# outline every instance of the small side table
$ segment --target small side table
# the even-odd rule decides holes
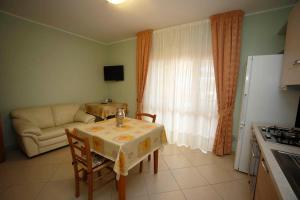
[[[128,111],[128,107],[127,103],[117,103],[113,102],[111,103],[89,103],[85,104],[86,111],[87,113],[95,116],[105,120],[106,119],[112,116],[115,116],[116,114],[117,108],[124,108],[126,115]]]

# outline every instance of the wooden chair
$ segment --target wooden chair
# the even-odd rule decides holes
[[[153,114],[143,113],[136,113],[136,119],[143,120],[144,117],[147,117],[152,119],[152,123],[155,123],[156,119],[156,115],[155,114],[151,115]],[[140,170],[139,168],[140,173],[142,172],[143,168],[143,161],[141,161],[140,164]],[[151,155],[152,154],[148,155],[148,161],[151,161]]]
[[[93,153],[90,150],[90,146],[88,138],[84,138],[77,136],[75,128],[72,133],[67,129],[65,129],[69,144],[71,152],[72,158],[72,164],[74,169],[75,181],[75,196],[78,197],[80,196],[79,181],[87,177],[88,189],[88,200],[93,200],[93,191],[94,173],[102,174],[99,171],[105,168],[109,168],[112,169],[113,162],[103,157]],[[80,172],[84,173],[83,174],[83,178],[80,177]],[[103,177],[99,176],[98,179]]]

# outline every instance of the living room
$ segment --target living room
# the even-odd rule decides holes
[[[74,177],[71,154],[68,146],[42,153],[31,158],[22,153],[18,144],[17,133],[13,126],[11,114],[13,110],[31,107],[48,106],[75,103],[82,105],[93,102],[101,103],[107,99],[128,105],[126,117],[136,118],[137,110],[141,111],[137,102],[139,96],[137,78],[138,33],[148,30],[153,31],[148,75],[144,97],[144,112],[153,111],[154,98],[166,98],[161,96],[155,83],[161,81],[159,74],[168,74],[169,71],[156,72],[153,68],[159,66],[154,63],[155,52],[160,50],[158,46],[160,30],[181,28],[185,25],[209,23],[210,16],[236,10],[242,10],[243,14],[239,52],[240,50],[235,92],[233,96],[232,123],[230,153],[219,154],[212,152],[218,117],[217,98],[215,93],[213,109],[208,112],[216,112],[209,120],[216,120],[215,126],[207,128],[214,135],[205,147],[191,142],[192,138],[182,138],[180,142],[173,138],[179,138],[166,119],[176,119],[177,115],[169,118],[169,114],[163,111],[148,113],[157,115],[156,123],[165,125],[168,142],[158,156],[158,175],[162,172],[162,177],[154,180],[152,171],[153,159],[149,162],[144,159],[144,171],[139,173],[138,165],[133,168],[126,181],[126,199],[248,199],[253,198],[247,187],[248,174],[233,170],[234,161],[239,141],[240,123],[248,56],[277,54],[282,53],[285,47],[286,34],[280,34],[288,22],[290,14],[298,1],[293,0],[285,1],[277,0],[262,2],[258,1],[198,2],[192,0],[184,2],[169,0],[165,2],[144,0],[140,1],[133,0],[117,5],[109,3],[105,0],[86,2],[59,1],[47,2],[34,1],[24,2],[19,0],[5,1],[0,2],[0,90],[2,94],[0,105],[3,128],[3,141],[6,162],[0,163],[0,199],[71,199],[75,199]],[[101,183],[94,192],[94,199],[121,199],[113,182]],[[114,66],[121,64],[124,68],[124,81],[105,81],[104,76],[104,66]],[[297,98],[290,101],[293,105],[298,102],[300,88],[292,86],[291,90]],[[80,199],[87,199],[88,188],[84,185],[80,188],[81,194]],[[192,184],[180,176],[198,177],[198,181],[190,180]],[[179,163],[174,157],[187,161],[176,167],[172,167]],[[171,92],[169,98],[178,99],[181,94],[173,95]],[[201,155],[193,163],[195,151]],[[218,177],[204,175],[219,172]],[[183,172],[188,167],[193,173]],[[216,165],[224,166],[220,172]],[[291,115],[296,119],[296,110]],[[180,87],[169,89],[180,91]],[[37,172],[37,179],[31,179]],[[39,170],[40,166],[45,166],[44,170]],[[182,78],[177,74],[174,78]],[[195,113],[199,107],[194,107]],[[202,132],[205,128],[196,130]],[[162,182],[155,187],[156,182]],[[279,190],[278,195],[284,194]],[[102,10],[97,14],[97,9]],[[182,118],[184,122],[189,120]],[[210,59],[213,63],[212,54]]]

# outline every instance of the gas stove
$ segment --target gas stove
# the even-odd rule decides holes
[[[291,128],[287,128],[275,126],[268,126],[266,127],[259,127],[261,133],[265,141],[283,144],[295,146],[300,147],[300,130]]]

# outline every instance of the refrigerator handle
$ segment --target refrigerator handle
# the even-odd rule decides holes
[[[253,56],[249,56],[248,59],[246,66],[246,71],[245,82],[243,94],[244,96],[248,96],[250,84],[251,75],[253,60]]]
[[[244,128],[245,126],[245,122],[241,122],[240,124],[240,128]]]

